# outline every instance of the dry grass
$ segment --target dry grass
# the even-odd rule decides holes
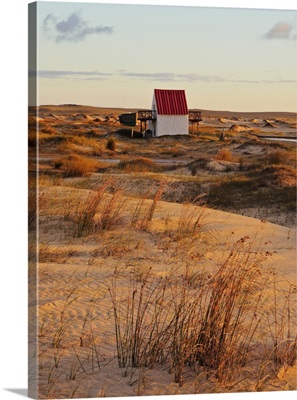
[[[267,166],[262,164],[258,164],[247,167],[241,174],[236,173],[230,176],[221,178],[222,179],[211,187],[207,199],[208,204],[221,209],[237,211],[247,208],[259,209],[264,208],[271,210],[275,208],[286,213],[296,210],[296,185],[297,179],[296,170],[288,166],[280,165]]]
[[[41,130],[42,133],[53,135],[56,135],[57,133],[56,129],[50,124],[46,124]]]
[[[285,150],[279,149],[275,149],[271,151],[265,156],[265,157],[263,161],[265,165],[289,165],[295,167],[296,167],[296,154],[294,154]]]
[[[68,135],[63,137],[64,140],[59,144],[57,145],[56,152],[64,154],[70,154],[68,153],[74,154],[99,155],[103,153],[104,149],[97,139],[92,138],[81,135]]]
[[[162,154],[167,155],[174,157],[178,157],[184,154],[184,149],[180,144],[178,145],[174,145],[162,151]]]
[[[108,181],[101,185],[96,191],[90,191],[87,197],[70,206],[68,212],[65,213],[65,219],[71,221],[74,225],[74,237],[81,237],[92,232],[96,229],[108,229],[117,216],[117,212],[115,212],[115,199],[118,198],[114,195],[111,201],[104,203],[102,210],[101,208],[100,218],[94,218],[99,211],[99,207],[103,202],[103,196],[109,186],[110,182]]]
[[[125,160],[121,160],[118,166],[119,169],[126,172],[127,173],[148,172],[156,172],[160,170],[160,168],[151,160],[147,158],[141,157],[132,159]]]
[[[52,198],[51,202],[46,202],[40,220],[41,241],[39,246],[40,282],[54,285],[49,298],[59,306],[40,306],[39,340],[42,351],[39,360],[39,372],[43,380],[39,390],[43,397],[56,396],[71,396],[75,393],[85,397],[89,378],[100,377],[112,362],[116,354],[119,372],[128,388],[135,386],[136,393],[149,394],[153,371],[168,370],[177,386],[181,388],[207,375],[222,390],[242,390],[243,382],[260,390],[265,389],[282,368],[288,368],[295,363],[296,339],[293,334],[295,321],[292,308],[296,292],[293,285],[287,290],[277,286],[277,275],[264,264],[270,256],[264,249],[258,247],[255,253],[253,240],[246,237],[234,242],[226,242],[224,256],[218,260],[217,267],[211,270],[205,268],[204,255],[217,249],[216,244],[204,231],[205,208],[189,204],[184,204],[179,214],[160,219],[159,202],[167,184],[152,188],[153,200],[135,199],[129,204],[123,194],[123,187],[108,179],[95,190],[67,188],[60,186],[53,188],[51,178],[41,180],[44,199]],[[56,224],[53,216],[62,217],[71,222],[72,235],[59,244],[44,240],[51,233],[50,223]],[[101,351],[102,333],[102,320],[108,324],[108,350]],[[272,291],[275,297],[274,306],[269,310],[265,305]],[[54,263],[63,264],[62,273],[55,272]],[[261,365],[261,373],[254,368],[255,356]],[[52,196],[46,185],[62,196]],[[150,237],[150,243],[141,242],[141,237]],[[194,391],[201,392],[203,385],[198,385]],[[43,263],[50,264],[43,273]],[[159,262],[165,263],[163,269],[158,267]],[[45,271],[51,267],[51,274]]]
[[[143,196],[138,202],[133,213],[131,221],[131,226],[136,227],[141,230],[147,230],[150,222],[152,221],[153,216],[156,209],[157,204],[161,198],[165,190],[167,183],[163,182],[156,190],[151,203],[147,204],[146,200],[145,200],[147,196]]]
[[[156,363],[169,364],[175,382],[182,386],[184,381],[184,372],[189,365],[199,372],[199,365],[204,368],[225,386],[231,384],[241,369],[245,370],[254,360],[254,356],[261,343],[261,337],[266,320],[267,311],[264,306],[266,301],[264,291],[273,284],[271,272],[263,270],[262,264],[265,258],[264,254],[255,255],[251,250],[250,238],[244,237],[234,244],[228,256],[213,275],[209,275],[207,281],[201,280],[199,285],[192,286],[192,269],[187,266],[175,277],[173,272],[164,279],[157,277],[150,271],[139,281],[133,270],[125,296],[117,284],[117,279],[113,279],[109,291],[112,303],[114,317],[118,364],[126,377],[130,368],[153,367]],[[278,350],[278,342],[282,343],[289,330],[292,329],[291,320],[287,315],[289,301],[293,298],[292,293],[287,292],[288,299],[281,315],[269,314],[269,329],[281,324],[283,333],[277,332],[269,344],[265,341],[265,357],[276,352],[279,356],[274,356],[274,362],[270,359],[269,365],[272,369],[268,368],[270,380],[283,365],[293,365],[296,359],[295,349],[297,341],[291,335],[280,356]],[[276,297],[278,292],[274,291]]]
[[[221,161],[227,161],[232,162],[236,161],[235,157],[233,156],[231,150],[227,148],[221,148],[215,158],[216,160]]]
[[[76,155],[72,155],[68,157],[63,164],[64,173],[64,177],[81,177],[86,176],[93,172],[94,172],[98,169],[99,165],[96,161],[80,156]]]

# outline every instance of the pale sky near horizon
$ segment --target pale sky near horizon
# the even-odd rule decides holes
[[[104,107],[151,108],[153,88],[168,89],[185,89],[189,108],[238,111],[297,111],[297,10],[246,9],[143,5],[134,5],[56,2],[38,2],[37,9],[38,59],[38,104],[57,104],[72,103]]]

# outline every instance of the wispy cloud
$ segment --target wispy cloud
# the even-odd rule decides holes
[[[281,21],[283,22],[279,22],[272,27],[263,37],[270,40],[275,39],[287,39],[295,40],[297,36],[293,34],[294,26],[294,24]]]
[[[173,73],[166,73],[162,72],[158,73],[144,73],[130,72],[122,71],[118,73],[120,74],[119,75],[126,77],[145,80],[154,81],[174,81],[175,79],[175,74]]]
[[[118,71],[119,75],[135,79],[139,79],[153,81],[181,81],[194,82],[198,81],[211,82],[221,82],[225,80],[223,77],[213,76],[201,75],[193,73],[180,74],[160,72],[150,73],[140,73],[134,72]]]
[[[89,35],[98,34],[109,34],[113,33],[113,27],[100,25],[92,26],[86,21],[82,18],[79,12],[74,12],[64,19],[60,19],[52,14],[48,14],[43,21],[43,30],[49,39],[54,39],[57,43],[64,42],[77,42],[85,40]]]
[[[57,79],[68,79],[78,78],[87,79],[96,79],[105,78],[112,75],[111,73],[107,73],[95,71],[80,71],[60,70],[39,70],[37,74],[38,78]],[[34,71],[29,71],[29,75],[36,76],[34,75]]]
[[[194,83],[198,82],[213,83],[224,83],[257,84],[277,84],[296,83],[295,80],[286,79],[266,80],[259,80],[244,78],[232,78],[214,75],[201,75],[194,73],[187,73],[183,74],[160,72],[151,73],[149,72],[130,72],[123,70],[119,70],[115,72],[84,71],[60,70],[38,70],[37,75],[40,78],[54,79],[93,80],[97,80],[119,78],[119,77],[144,81],[167,82],[183,82]],[[33,71],[29,71],[29,75],[34,77],[37,74]]]

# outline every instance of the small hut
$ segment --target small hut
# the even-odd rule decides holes
[[[169,90],[155,89],[154,91],[152,103],[152,110],[155,110],[156,116],[155,120],[150,121],[149,127],[153,133],[153,136],[172,135],[179,135],[188,134],[188,113],[189,113],[186,99],[185,90]]]
[[[167,135],[184,135],[189,133],[189,122],[198,124],[201,119],[201,111],[189,111],[186,98],[185,90],[154,89],[152,104],[152,110],[142,110],[138,111],[138,120],[140,120],[140,130],[142,134],[144,130],[144,135],[146,137],[153,137]],[[143,122],[144,124],[144,129],[143,128]],[[148,130],[147,127],[147,122],[148,124]]]

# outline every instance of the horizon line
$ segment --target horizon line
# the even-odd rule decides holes
[[[67,106],[78,107],[87,107],[100,108],[113,109],[136,110],[148,110],[152,108],[146,107],[136,107],[130,106],[132,107],[122,106],[103,106],[87,104],[67,103],[57,103],[55,104],[41,104],[37,105],[29,104],[28,107],[52,107],[50,106],[57,107]],[[203,111],[207,112],[240,113],[252,113],[250,114],[257,113],[285,113],[296,114],[297,117],[297,110],[295,111],[268,110],[264,111],[249,111],[241,110],[241,111],[217,109],[200,108],[194,107],[196,108],[190,108],[190,107],[187,109],[192,110]]]

